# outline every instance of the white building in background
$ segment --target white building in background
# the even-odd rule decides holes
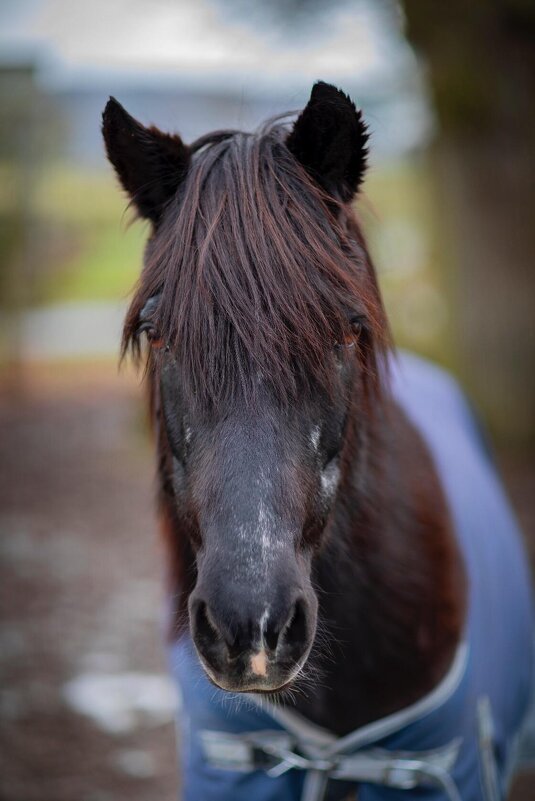
[[[324,79],[344,88],[364,108],[373,136],[375,159],[404,153],[423,144],[431,133],[432,121],[420,69],[401,29],[401,17],[391,3],[372,0],[334,1],[299,25],[271,24],[253,10],[263,5],[235,0],[190,0],[150,2],[146,0],[93,0],[89,3],[74,3],[69,0],[19,0],[0,7],[0,61],[22,53],[34,54],[38,61],[40,81],[66,115],[69,135],[64,147],[69,157],[97,163],[102,157],[98,120],[108,95],[113,94],[140,119],[180,132],[187,141],[215,128],[228,127],[251,129],[265,118],[304,106],[313,81]]]

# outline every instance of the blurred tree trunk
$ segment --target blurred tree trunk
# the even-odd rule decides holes
[[[453,313],[457,317],[459,366],[469,389],[496,434],[504,440],[522,445],[535,444],[535,4],[530,0],[450,0],[446,3],[431,3],[426,0],[404,0],[408,38],[426,58],[440,126],[432,157],[436,176],[444,243],[453,259],[452,270]]]

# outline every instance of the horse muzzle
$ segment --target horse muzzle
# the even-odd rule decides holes
[[[300,672],[308,657],[314,637],[316,625],[317,603],[300,595],[282,610],[280,606],[278,614],[271,614],[269,605],[259,614],[254,614],[254,605],[248,615],[243,604],[224,616],[217,605],[209,605],[205,599],[197,595],[190,599],[190,623],[192,638],[202,665],[211,681],[222,689],[232,692],[246,692],[273,693],[288,687]]]

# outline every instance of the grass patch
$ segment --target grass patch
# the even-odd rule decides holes
[[[27,294],[34,304],[99,300],[118,300],[127,297],[139,275],[148,226],[140,221],[128,227],[132,214],[127,208],[127,201],[111,171],[82,169],[63,164],[47,164],[36,172],[23,218],[30,220],[33,227],[30,236],[42,240],[38,247],[39,268],[36,272],[35,291]],[[371,170],[358,209],[378,272],[388,312],[397,342],[447,362],[447,328],[449,308],[447,303],[441,254],[437,252],[435,235],[437,227],[428,170],[425,161],[416,159],[380,165]],[[16,174],[9,174],[9,165],[0,165],[0,175],[4,181],[4,191],[0,185],[0,215],[11,197],[20,199],[24,194],[12,192]]]
[[[142,225],[133,226],[126,231],[121,230],[118,224],[108,223],[92,227],[82,227],[79,233],[80,241],[76,254],[59,267],[45,282],[40,294],[46,302],[78,301],[89,300],[113,300],[125,298],[129,294],[139,275],[142,261],[142,254],[146,233]]]

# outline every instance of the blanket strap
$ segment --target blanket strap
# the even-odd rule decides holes
[[[269,776],[275,778],[293,769],[302,770],[307,774],[301,801],[323,801],[329,779],[370,783],[398,789],[409,790],[421,786],[434,786],[442,789],[450,801],[462,801],[449,772],[457,759],[462,739],[457,738],[442,748],[419,752],[396,752],[378,748],[371,748],[352,754],[329,753],[326,749],[299,744],[295,738],[285,732],[267,730],[237,734],[205,730],[200,733],[205,757],[214,767],[242,772],[262,770]]]

